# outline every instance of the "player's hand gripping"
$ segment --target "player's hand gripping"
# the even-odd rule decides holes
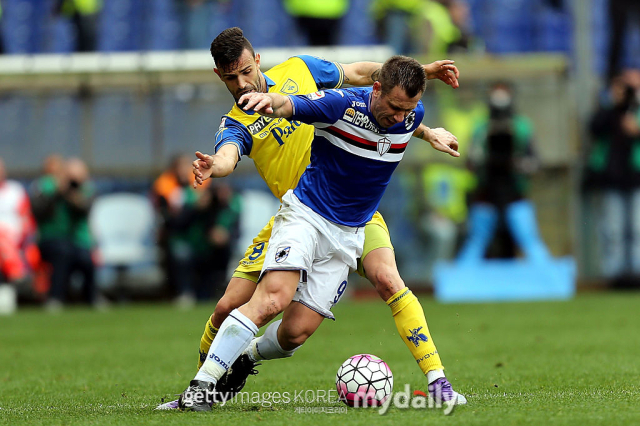
[[[456,136],[455,136],[444,128],[432,128],[424,137],[425,140],[430,143],[433,148],[439,151],[447,153],[454,157],[458,157],[461,155],[458,151],[458,142]]]
[[[458,88],[459,84],[458,80],[459,76],[459,72],[453,60],[440,60],[423,66],[428,79],[438,79],[442,81],[453,88]]]
[[[254,92],[242,95],[238,101],[238,105],[240,105],[244,111],[253,110],[258,113],[263,114],[273,114],[273,100],[269,95],[265,93],[260,93]]]
[[[198,185],[202,185],[204,181],[210,177],[213,172],[214,160],[213,156],[201,153],[198,150],[195,154],[197,159],[193,161],[192,166],[192,171],[195,176],[195,180],[193,184],[193,188],[197,188]]]

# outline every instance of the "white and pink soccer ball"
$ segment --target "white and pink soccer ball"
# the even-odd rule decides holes
[[[359,354],[351,357],[344,362],[338,370],[336,377],[336,386],[339,397],[346,405],[353,407],[372,407],[381,406],[391,394],[393,387],[393,375],[388,365],[382,359],[370,354]]]

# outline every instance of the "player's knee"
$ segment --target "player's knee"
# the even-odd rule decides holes
[[[280,335],[279,342],[282,348],[287,351],[290,351],[304,344],[313,332],[307,330],[301,329],[294,330],[288,330]]]
[[[372,282],[381,298],[386,301],[392,296],[405,287],[405,285],[396,268],[390,265],[380,264],[375,267],[373,271],[367,271],[367,275]]]
[[[212,316],[212,324],[218,322],[221,324],[234,309],[238,307],[231,298],[224,295],[218,302],[214,310],[214,314]]]

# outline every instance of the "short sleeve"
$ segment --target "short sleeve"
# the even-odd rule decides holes
[[[344,72],[342,67],[339,63],[328,61],[324,59],[308,55],[299,55],[297,57],[304,61],[311,73],[316,83],[318,89],[325,89],[338,88],[342,86],[344,79]]]
[[[215,137],[215,145],[214,149],[216,153],[224,144],[232,144],[236,145],[238,149],[239,157],[243,155],[249,155],[251,152],[253,140],[244,126],[235,120],[226,116],[222,118],[221,123]]]
[[[339,89],[330,89],[332,90],[320,91],[305,95],[290,96],[293,107],[293,113],[290,120],[297,120],[308,124],[321,123],[332,124],[339,120],[350,103],[350,99],[344,91]]]

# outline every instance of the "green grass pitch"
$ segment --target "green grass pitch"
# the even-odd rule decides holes
[[[454,388],[468,396],[469,404],[446,416],[438,409],[392,409],[382,417],[376,409],[350,409],[345,413],[298,413],[304,407],[342,407],[341,403],[297,403],[266,405],[255,403],[230,403],[209,413],[154,412],[162,397],[171,398],[182,390],[194,374],[198,343],[205,321],[214,305],[201,306],[191,311],[180,311],[168,305],[139,305],[118,307],[103,313],[74,308],[57,315],[49,315],[35,309],[25,309],[10,317],[0,317],[0,424],[161,425],[279,425],[374,424],[413,425],[588,425],[593,424],[640,425],[640,294],[628,293],[583,294],[571,302],[464,305],[439,305],[429,298],[421,298],[428,322]],[[346,358],[357,353],[372,353],[386,360],[394,373],[394,390],[401,390],[407,382],[412,390],[426,390],[426,381],[398,335],[388,309],[380,300],[360,302],[344,301],[334,309],[338,322],[327,321],[293,358],[265,362],[244,389],[248,392],[287,392],[334,389],[335,371]]]

